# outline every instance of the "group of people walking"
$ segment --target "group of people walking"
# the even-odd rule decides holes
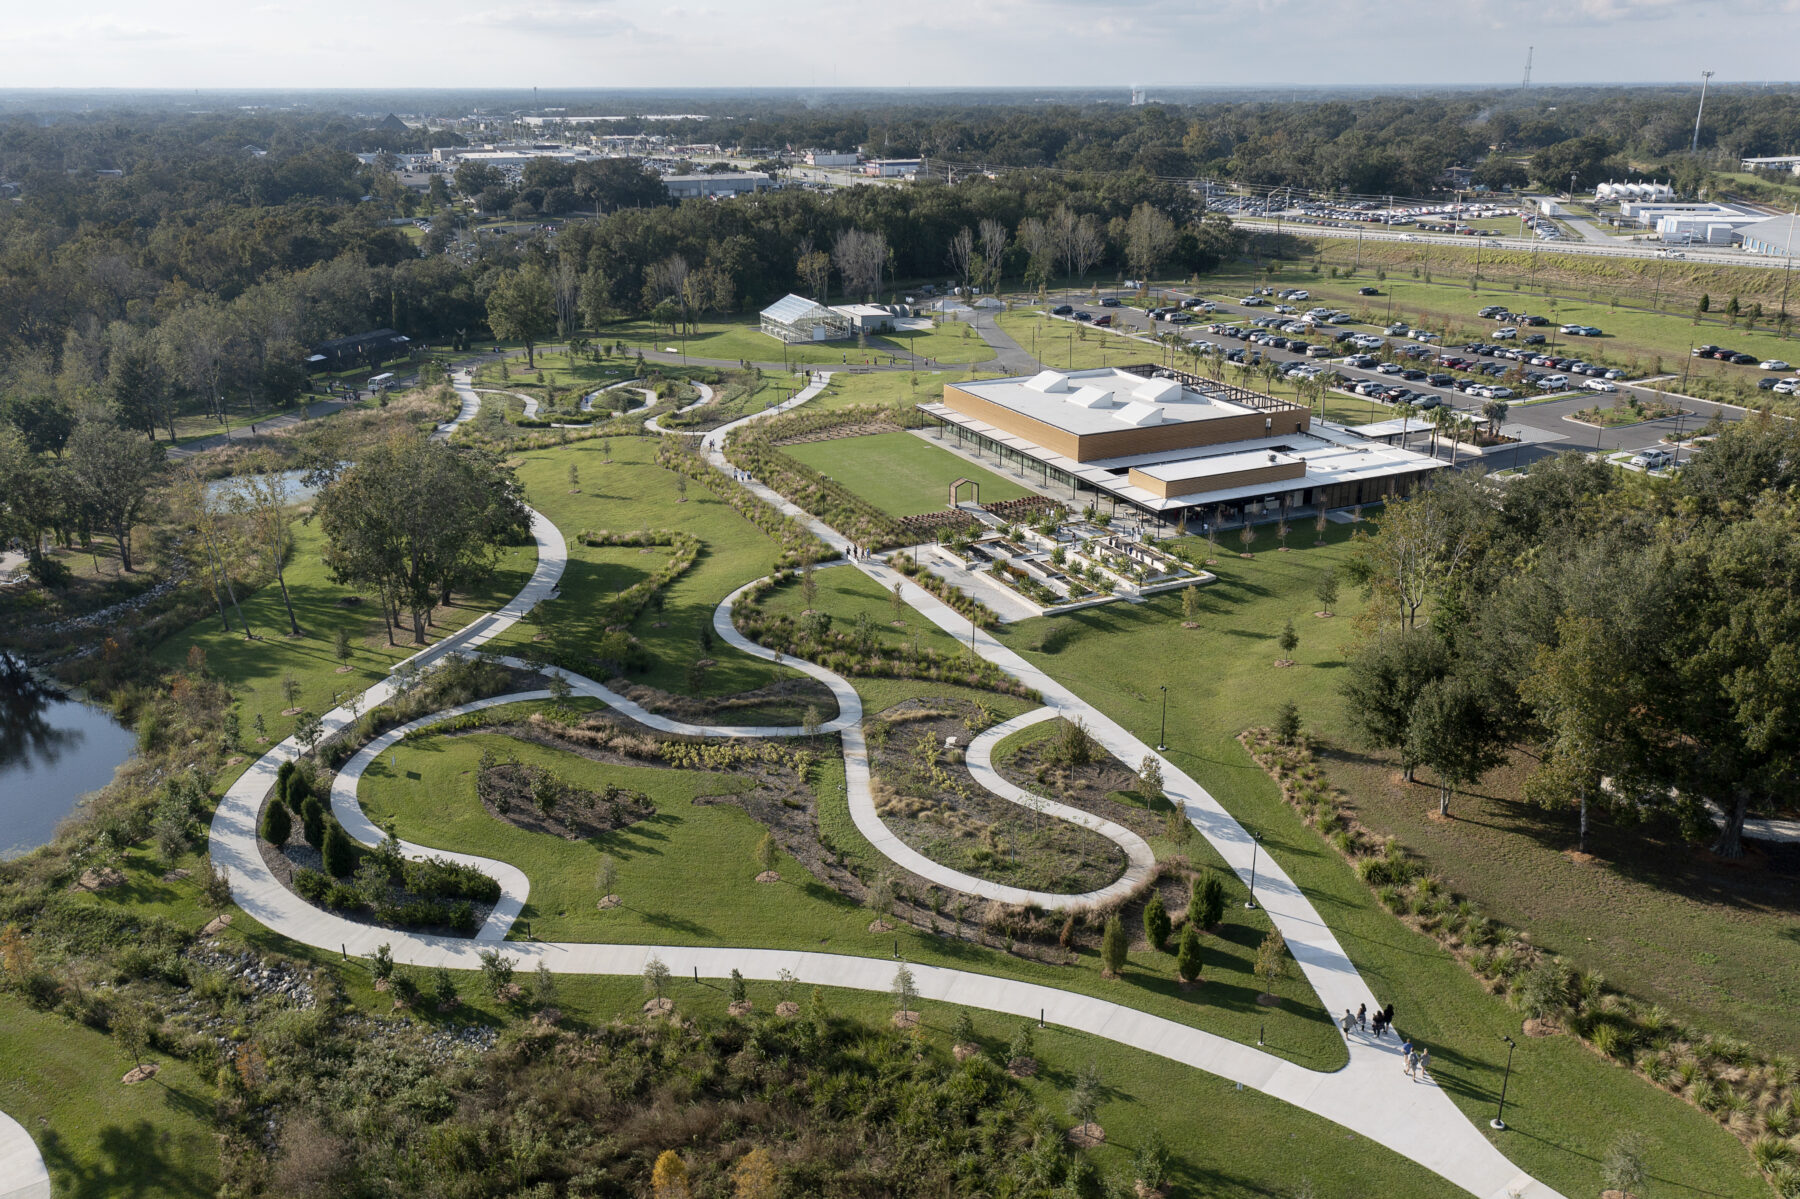
[[[1346,1009],[1340,1025],[1347,1038],[1353,1029],[1364,1032],[1372,1032],[1377,1041],[1384,1039],[1387,1032],[1394,1027],[1394,1006],[1390,1003],[1370,1014],[1365,1003],[1354,1013]],[[1428,1080],[1429,1049],[1422,1046],[1415,1049],[1413,1042],[1395,1031],[1395,1035],[1403,1042],[1401,1046],[1404,1063],[1403,1072],[1416,1080]]]

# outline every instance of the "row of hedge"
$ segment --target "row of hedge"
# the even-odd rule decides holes
[[[682,448],[679,440],[666,438],[656,458],[658,464],[700,482],[752,524],[778,542],[782,547],[773,566],[778,570],[798,566],[804,557],[816,561],[831,557],[835,552],[802,522],[785,514],[724,473],[711,467],[697,454]]]
[[[866,423],[873,419],[892,419],[889,410],[875,407],[855,407],[831,410],[802,409],[736,429],[727,440],[726,455],[734,464],[761,479],[764,483],[864,548],[876,552],[912,542],[896,519],[839,483],[775,447],[776,441],[845,425]]]
[[[673,547],[674,553],[656,570],[643,579],[620,592],[601,606],[604,623],[608,625],[630,624],[656,596],[694,565],[703,547],[700,539],[684,531],[669,529],[645,529],[634,532],[584,529],[577,534],[577,541],[588,546],[643,547]]]

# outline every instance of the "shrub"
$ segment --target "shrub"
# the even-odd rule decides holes
[[[313,848],[322,850],[325,837],[325,812],[318,800],[309,796],[305,800],[301,811],[303,827],[308,844]]]
[[[1224,882],[1214,870],[1209,869],[1194,883],[1188,910],[1188,922],[1202,929],[1209,929],[1219,924],[1223,917],[1226,901],[1226,890]]]
[[[334,819],[325,830],[322,851],[325,873],[341,879],[355,872],[357,860],[357,855],[350,839]]]
[[[1298,708],[1293,700],[1283,702],[1278,710],[1273,730],[1276,740],[1283,745],[1293,745],[1299,742],[1302,732],[1302,725]]]
[[[330,880],[320,872],[304,868],[295,871],[292,877],[292,886],[296,893],[310,902],[323,903],[331,888]]]
[[[1166,911],[1159,893],[1152,893],[1151,897],[1144,909],[1142,918],[1146,937],[1153,948],[1162,951],[1172,930],[1172,922]]]
[[[1109,974],[1116,976],[1123,971],[1128,955],[1128,941],[1119,917],[1116,913],[1107,920],[1102,938],[1101,955],[1104,968]]]
[[[262,837],[276,847],[279,848],[285,845],[292,831],[292,821],[286,804],[279,800],[267,804],[262,824]]]
[[[1199,933],[1194,923],[1190,921],[1184,926],[1177,954],[1177,969],[1179,977],[1184,981],[1191,982],[1197,981],[1201,977],[1202,965],[1202,957]]]

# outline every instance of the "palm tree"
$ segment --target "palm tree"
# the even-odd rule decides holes
[[[1491,435],[1498,436],[1500,428],[1509,409],[1508,403],[1502,400],[1494,399],[1485,400],[1482,406],[1483,415],[1487,418]]]
[[[1457,446],[1464,432],[1473,428],[1473,422],[1468,418],[1458,413],[1451,412],[1448,408],[1442,410],[1449,414],[1445,420],[1451,431],[1451,455],[1450,464],[1454,468],[1456,461]]]
[[[1446,419],[1450,414],[1451,410],[1445,406],[1439,406],[1431,409],[1429,415],[1426,419],[1431,426],[1430,446],[1432,455],[1435,459],[1438,439],[1445,425]]]
[[[1403,401],[1395,406],[1395,411],[1399,413],[1402,423],[1401,447],[1405,448],[1407,441],[1407,428],[1410,418],[1417,413],[1416,407],[1410,403]]]

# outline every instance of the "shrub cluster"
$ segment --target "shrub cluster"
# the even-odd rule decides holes
[[[801,522],[783,513],[722,472],[711,467],[696,454],[685,451],[670,439],[666,439],[656,458],[657,463],[699,481],[746,519],[780,544],[781,549],[774,566],[777,570],[796,566],[805,558],[817,561],[830,556],[834,551]]]
[[[702,548],[702,542],[691,534],[673,529],[644,529],[634,532],[615,532],[608,530],[583,530],[576,535],[579,542],[587,546],[673,547],[674,552],[656,571],[599,605],[603,622],[608,625],[630,624],[651,600],[693,566]]]
[[[979,601],[962,593],[919,563],[909,554],[893,554],[888,560],[890,565],[958,613],[984,629],[995,627],[999,622],[997,614]]]
[[[780,494],[867,549],[880,550],[907,544],[909,539],[893,517],[840,484],[775,447],[774,442],[843,425],[862,424],[873,418],[888,419],[892,415],[880,408],[854,407],[830,410],[803,409],[738,428],[727,438],[726,455],[735,465],[750,472]]]

